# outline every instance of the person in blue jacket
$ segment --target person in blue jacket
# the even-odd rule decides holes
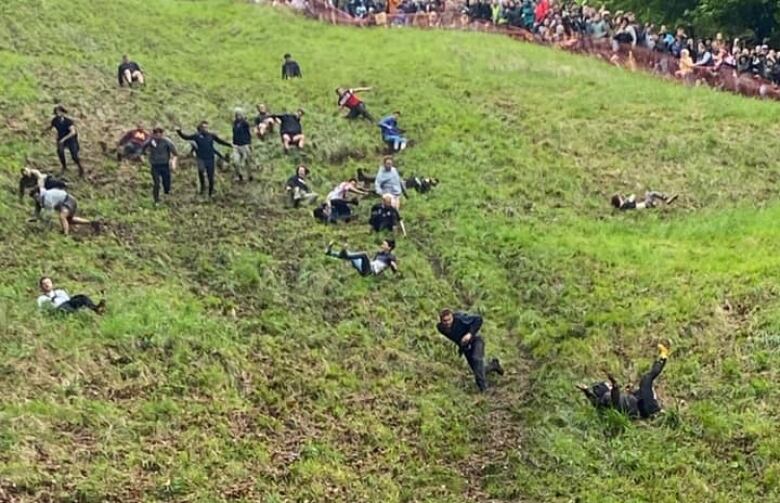
[[[398,152],[405,149],[407,145],[407,140],[403,135],[404,131],[398,127],[398,119],[400,116],[400,112],[396,111],[385,117],[379,121],[378,126],[380,129],[383,140],[393,152]]]

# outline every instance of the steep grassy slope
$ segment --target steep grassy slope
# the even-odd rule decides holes
[[[780,497],[780,442],[777,437],[780,304],[778,300],[776,244],[780,238],[776,153],[780,147],[776,105],[667,84],[584,59],[487,35],[400,30],[366,31],[322,26],[279,11],[226,1],[165,1],[9,0],[0,5],[0,167],[5,196],[0,199],[0,387],[0,499],[87,501],[489,501],[771,501]],[[403,208],[411,236],[398,245],[403,277],[366,280],[321,253],[329,238],[372,249],[376,241],[363,224],[334,229],[314,225],[306,212],[279,209],[279,187],[298,159],[283,157],[275,141],[258,146],[262,181],[238,187],[223,172],[214,204],[196,202],[191,164],[176,172],[171,205],[152,208],[147,168],[120,168],[98,148],[138,121],[170,127],[205,119],[227,136],[232,106],[267,102],[274,111],[305,106],[314,184],[323,193],[358,167],[373,169],[380,158],[376,128],[335,118],[335,85],[374,85],[367,104],[376,114],[399,108],[416,146],[398,158],[403,171],[439,176],[445,183],[430,197],[412,197]],[[111,223],[106,235],[62,237],[46,224],[25,223],[31,207],[14,199],[15,173],[24,163],[56,169],[50,140],[37,134],[55,101],[71,107],[79,123],[90,181],[74,183],[82,209]],[[596,415],[572,387],[608,368],[626,383],[645,370],[659,340],[671,340],[675,353],[659,384],[668,411],[649,423],[631,424],[618,415]],[[488,349],[502,357],[511,373],[484,397],[475,395],[465,364],[434,330],[436,312],[443,304],[483,312]],[[108,315],[55,319],[35,313],[36,278],[48,273],[70,291],[106,292]],[[643,214],[613,214],[605,199],[615,190],[641,191],[648,186],[683,194],[675,208]],[[126,51],[145,66],[151,84],[138,93],[115,89],[115,64]],[[278,79],[279,56],[288,51],[299,57],[306,79],[285,83]]]

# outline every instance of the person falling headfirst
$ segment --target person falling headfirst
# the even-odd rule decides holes
[[[480,392],[485,392],[488,386],[486,374],[492,372],[503,375],[504,371],[498,359],[493,357],[485,366],[485,343],[479,331],[483,322],[482,317],[478,315],[471,315],[464,313],[457,313],[445,308],[440,311],[437,329],[440,333],[449,339],[459,347],[459,353],[464,355],[474,375],[476,384]]]
[[[54,117],[46,130],[55,129],[57,134],[56,141],[56,149],[63,173],[67,170],[67,165],[65,155],[65,149],[68,149],[72,160],[78,166],[79,176],[84,177],[84,170],[80,160],[79,154],[80,148],[78,137],[78,133],[73,120],[66,116],[67,111],[63,106],[59,105],[54,108]]]
[[[28,189],[38,187],[39,183],[39,176],[43,176],[43,182],[45,190],[54,189],[58,189],[67,190],[67,183],[63,180],[57,178],[51,175],[46,174],[42,174],[38,171],[26,167],[21,170],[21,176],[19,182],[19,197],[20,203],[24,198],[24,192]]]
[[[284,55],[284,60],[282,66],[282,79],[285,80],[295,78],[302,78],[302,73],[299,65],[296,61],[292,59],[292,57],[289,53]]]
[[[370,86],[352,89],[342,88],[337,88],[336,93],[338,96],[338,104],[340,109],[345,108],[349,110],[348,114],[344,117],[351,119],[363,118],[370,121],[374,120],[367,110],[364,102],[358,97],[356,93],[361,92],[367,92],[371,90]]]
[[[127,55],[123,55],[122,60],[118,67],[118,83],[120,87],[127,85],[128,87],[132,87],[133,83],[137,83],[142,86],[144,85],[145,77],[139,65],[135,62],[130,60]]]
[[[209,197],[213,197],[215,182],[215,160],[216,150],[214,146],[214,142],[218,143],[224,146],[232,147],[232,144],[222,139],[215,134],[208,132],[208,121],[202,121],[197,127],[197,131],[194,135],[189,135],[182,132],[181,128],[176,129],[177,134],[183,139],[194,142],[196,149],[198,171],[199,189],[199,194],[204,195],[206,188],[206,179],[208,182],[208,193]]]
[[[598,408],[612,408],[626,414],[633,419],[642,418],[649,418],[661,410],[654,388],[654,381],[660,374],[664,368],[669,356],[669,349],[662,344],[658,344],[658,357],[649,371],[640,380],[639,388],[629,392],[623,392],[613,376],[607,372],[608,381],[598,382],[589,387],[582,384],[575,386],[583,392],[592,405]]]

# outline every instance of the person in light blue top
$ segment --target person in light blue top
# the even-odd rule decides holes
[[[379,121],[378,126],[381,132],[383,140],[393,152],[398,152],[405,149],[407,145],[407,140],[403,135],[404,131],[398,127],[398,119],[400,116],[400,111],[396,111],[385,117]]]
[[[406,192],[398,170],[394,167],[393,158],[389,156],[384,158],[383,165],[379,169],[374,180],[375,192],[381,196],[389,195],[392,199],[392,206],[397,209],[400,207],[400,196]]]

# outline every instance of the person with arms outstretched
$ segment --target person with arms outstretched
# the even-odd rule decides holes
[[[361,87],[353,89],[349,88],[337,88],[336,93],[338,96],[338,104],[340,109],[345,108],[349,110],[348,114],[344,117],[351,119],[363,118],[370,121],[374,120],[373,118],[367,110],[364,102],[358,97],[356,93],[361,92],[367,92],[372,89],[369,87]]]
[[[654,381],[662,372],[668,359],[670,351],[664,344],[658,344],[658,357],[648,372],[642,376],[638,389],[627,392],[622,391],[620,386],[611,374],[607,373],[607,381],[595,383],[589,387],[581,384],[576,386],[579,390],[583,392],[592,405],[599,409],[610,408],[617,410],[633,419],[646,419],[651,417],[662,410],[657,398],[654,388]]]
[[[183,139],[188,141],[192,141],[195,145],[197,159],[199,188],[199,194],[204,196],[206,188],[206,181],[208,181],[208,193],[209,197],[213,197],[215,182],[215,160],[216,150],[214,144],[215,142],[227,147],[232,147],[232,144],[222,139],[215,134],[209,132],[207,121],[202,121],[197,127],[197,133],[189,135],[182,132],[181,128],[176,129],[177,134]]]
[[[329,243],[326,249],[326,255],[348,261],[358,272],[362,276],[381,275],[387,268],[396,273],[398,272],[398,263],[397,259],[393,254],[395,247],[395,240],[387,239],[381,242],[380,250],[375,254],[372,260],[366,252],[351,252],[343,248],[338,252],[333,251],[333,242]]]
[[[79,154],[80,148],[78,133],[73,120],[66,116],[67,111],[63,106],[59,105],[54,108],[54,116],[47,130],[56,129],[56,149],[63,173],[67,170],[67,166],[65,154],[65,149],[68,149],[72,160],[77,165],[80,177],[83,177],[85,172],[81,163]]]
[[[105,313],[106,304],[105,300],[101,300],[97,305],[87,295],[76,295],[72,297],[64,289],[55,289],[53,282],[50,277],[46,276],[39,279],[39,286],[41,294],[37,299],[37,304],[40,309],[69,314],[84,308],[90,309],[99,315]]]
[[[485,344],[482,336],[479,332],[483,323],[482,316],[458,312],[454,312],[450,309],[446,308],[440,311],[437,331],[449,339],[459,347],[459,353],[464,355],[474,375],[476,384],[480,392],[486,391],[488,387],[486,375],[493,372],[503,375],[504,371],[498,359],[493,357],[485,366]]]

